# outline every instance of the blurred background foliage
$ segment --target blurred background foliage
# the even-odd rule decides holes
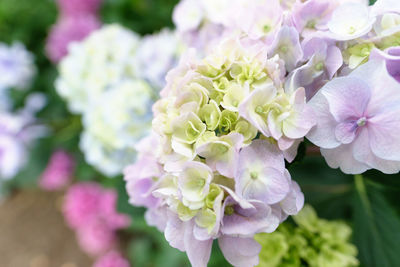
[[[42,92],[48,96],[48,106],[38,114],[41,121],[51,126],[52,132],[49,137],[43,139],[33,148],[29,164],[18,176],[6,185],[11,189],[23,188],[36,186],[36,180],[44,169],[51,154],[56,148],[63,148],[75,155],[78,165],[75,178],[80,181],[97,180],[105,186],[117,188],[119,194],[118,209],[132,216],[133,221],[131,227],[121,234],[126,250],[127,255],[135,266],[151,267],[156,266],[170,267],[190,266],[184,254],[169,246],[163,235],[154,228],[147,226],[143,216],[145,209],[135,208],[129,205],[122,177],[111,179],[102,176],[86,163],[78,147],[79,136],[81,129],[80,118],[69,114],[64,103],[56,94],[53,86],[57,73],[57,68],[46,59],[44,52],[45,41],[50,28],[57,20],[57,10],[54,0],[0,0],[0,41],[8,43],[19,41],[23,43],[34,53],[38,73],[31,91]],[[347,220],[354,230],[353,239],[359,250],[359,258],[362,266],[400,266],[400,197],[400,175],[385,175],[376,171],[370,171],[362,176],[353,177],[329,168],[320,156],[299,156],[296,163],[290,165],[289,169],[294,179],[300,183],[307,202],[311,204],[322,218]],[[105,0],[100,12],[103,23],[119,23],[130,29],[143,35],[158,31],[164,27],[172,27],[171,14],[174,6],[179,0]],[[221,253],[215,245],[209,266],[228,266]],[[12,96],[18,109],[22,104],[28,92],[14,92]]]

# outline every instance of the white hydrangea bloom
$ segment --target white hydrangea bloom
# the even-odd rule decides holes
[[[26,49],[24,45],[20,43],[16,43],[8,47],[5,43],[0,43],[0,90],[3,90],[11,88],[21,89],[25,89],[29,86],[36,71],[34,64],[34,59],[32,54],[28,51]]]
[[[165,85],[165,79],[167,72],[177,65],[181,53],[184,48],[176,33],[167,29],[165,29],[160,32],[155,34],[146,36],[142,39],[137,51],[135,62],[137,66],[136,70],[139,77],[149,82],[153,86],[158,89],[162,89]]]
[[[66,99],[71,112],[78,113],[83,113],[90,103],[105,91],[119,83],[121,80],[128,79],[135,77],[134,57],[139,43],[139,37],[134,33],[118,25],[108,25],[94,32],[87,38],[83,42],[70,44],[69,53],[61,62],[59,68],[60,76],[56,82],[56,87],[59,94]]]
[[[123,168],[135,159],[135,145],[137,141],[147,134],[151,126],[152,115],[151,108],[154,97],[152,88],[144,81],[136,79],[132,79],[122,81],[118,84],[113,86],[94,102],[90,106],[84,114],[83,119],[84,131],[81,138],[81,142],[80,146],[84,153],[87,161],[107,176],[114,176],[120,174]]]

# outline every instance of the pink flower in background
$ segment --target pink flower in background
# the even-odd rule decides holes
[[[46,168],[41,177],[39,184],[42,189],[50,191],[58,190],[64,187],[69,183],[72,178],[75,168],[75,162],[73,157],[69,154],[62,150],[60,150],[53,153]]]
[[[46,49],[46,53],[50,60],[54,63],[58,63],[68,52],[68,46],[71,42],[83,40],[86,37],[93,31],[97,29],[102,25],[98,18],[95,15],[85,14],[80,16],[68,17],[64,17],[59,20],[57,24],[53,26],[47,40]]]
[[[64,207],[63,208],[64,216],[69,226],[74,229],[78,228],[85,225],[89,221],[93,220],[97,217],[100,212],[100,206],[103,189],[102,190],[101,186],[95,183],[87,182],[89,183],[79,183],[74,185],[70,188],[66,194],[65,199]]]
[[[101,199],[100,208],[100,212],[99,216],[103,218],[109,228],[113,230],[116,230],[128,227],[130,224],[130,219],[127,215],[118,213],[116,209],[117,205],[117,192],[113,190],[105,190],[102,195]]]
[[[123,214],[118,213],[116,209],[117,199],[117,192],[112,189],[105,189],[98,184],[93,182],[84,182],[73,185],[66,194],[64,206],[63,210],[65,219],[70,227],[76,231],[78,241],[82,249],[87,253],[91,255],[97,256],[107,252],[116,246],[117,236],[116,231],[126,227],[130,224],[130,218]]]
[[[76,230],[78,242],[82,250],[88,254],[94,256],[98,256],[110,250],[116,246],[117,236],[115,231],[109,227],[106,221],[99,219],[88,222]]]
[[[74,16],[84,14],[92,14],[97,13],[97,12],[100,7],[102,0],[58,0],[58,4],[61,12],[64,15],[70,16]]]
[[[130,265],[128,261],[120,253],[116,251],[112,251],[108,253],[101,257],[95,262],[94,267],[129,267]]]

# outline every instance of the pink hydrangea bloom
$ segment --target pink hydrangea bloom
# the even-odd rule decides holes
[[[102,194],[103,190],[99,184],[93,183],[79,183],[74,185],[70,188],[66,194],[64,206],[63,210],[65,219],[70,227],[75,229],[79,227],[84,226],[88,222],[94,220],[98,215],[100,211],[99,207],[101,202]]]
[[[115,251],[112,251],[106,254],[101,257],[95,262],[94,267],[129,267],[130,265],[127,259],[124,258],[119,252]]]
[[[64,210],[64,215],[66,220],[70,227],[76,229],[85,226],[88,222],[100,219],[104,221],[111,230],[117,230],[128,226],[130,222],[129,218],[126,215],[120,214],[116,211],[116,206],[117,194],[114,190],[108,189],[103,189],[99,184],[91,182],[87,182],[85,183],[79,183],[72,186],[68,191],[65,197]]]
[[[75,162],[73,157],[65,151],[60,150],[55,152],[54,152],[50,159],[48,164],[40,179],[39,184],[42,189],[51,191],[60,189],[68,184],[72,178],[75,167]]]
[[[94,14],[97,12],[101,5],[102,0],[58,0],[58,4],[61,12],[64,15],[70,16],[74,16],[84,14]]]
[[[74,184],[68,191],[65,197],[64,210],[64,216],[69,226],[75,230],[77,235],[78,241],[82,249],[89,254],[94,255],[100,255],[110,250],[115,246],[117,238],[116,231],[126,227],[130,224],[130,220],[128,216],[117,212],[116,208],[117,200],[117,194],[114,190],[102,188],[99,184],[92,182]]]
[[[307,136],[309,140],[321,148],[321,152],[331,168],[339,168],[344,172],[350,174],[357,174],[373,168],[386,173],[396,173],[400,171],[400,125],[400,84],[390,76],[384,60],[372,60],[357,69],[348,76],[334,79],[321,89],[310,101],[317,114],[317,125]]]
[[[68,53],[68,46],[71,42],[83,40],[86,37],[93,31],[99,28],[101,24],[97,17],[94,15],[88,15],[83,15],[71,17],[62,17],[52,28],[47,40],[46,48],[46,52],[49,58],[52,62],[57,63]]]
[[[77,235],[78,242],[83,251],[90,255],[97,256],[105,253],[110,250],[116,245],[117,237],[116,232],[108,226],[107,222],[98,218],[97,220],[88,221],[86,224],[77,229],[76,233]]]

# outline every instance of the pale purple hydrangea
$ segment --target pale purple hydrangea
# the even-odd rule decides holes
[[[371,8],[365,0],[348,0],[270,1],[264,0],[238,1],[184,0],[175,8],[174,21],[181,36],[192,36],[184,40],[191,49],[182,57],[179,65],[167,74],[165,87],[161,92],[161,98],[153,107],[153,131],[137,148],[139,156],[136,163],[125,169],[125,178],[131,205],[147,207],[146,216],[147,223],[163,231],[171,246],[186,252],[192,265],[200,267],[206,266],[210,257],[213,240],[217,240],[224,256],[234,266],[254,266],[258,264],[259,244],[252,239],[256,233],[272,233],[288,216],[297,214],[304,204],[304,197],[299,186],[285,167],[285,160],[291,162],[295,159],[299,145],[306,137],[319,147],[329,166],[350,174],[358,174],[372,168],[387,173],[400,172],[400,140],[396,134],[400,129],[400,100],[398,36],[394,35],[400,28],[399,6],[389,0],[380,0]]]
[[[35,117],[35,113],[42,108],[46,101],[42,95],[38,94],[34,94],[28,96],[24,109],[18,111],[13,113],[9,111],[0,111],[0,181],[12,179],[25,165],[27,163],[29,156],[29,150],[34,144],[37,139],[46,135],[47,133],[47,128],[37,122]]]
[[[400,125],[400,84],[389,75],[384,60],[372,60],[357,69],[348,76],[334,79],[323,87],[313,98],[310,103],[314,108],[318,118],[317,126],[307,135],[308,139],[321,148],[321,152],[331,167],[336,168],[340,167],[344,173],[357,174],[373,168],[386,173],[396,173],[400,171],[400,141],[398,133]]]
[[[213,239],[218,239],[220,247],[228,261],[235,266],[253,266],[257,264],[260,247],[252,238],[256,232],[273,232],[288,215],[295,214],[303,207],[304,197],[296,183],[291,180],[290,175],[284,166],[284,158],[282,152],[269,142],[261,140],[256,141],[250,146],[241,150],[236,160],[234,175],[235,187],[231,187],[232,180],[225,178],[212,178],[212,173],[205,164],[197,163],[193,167],[198,170],[204,169],[210,176],[223,190],[216,198],[214,205],[217,212],[215,226],[208,231],[198,225],[197,219],[181,220],[168,206],[171,195],[187,197],[188,201],[197,201],[192,195],[187,195],[181,188],[185,187],[184,176],[178,176],[178,189],[171,180],[172,176],[164,172],[157,161],[157,153],[150,148],[156,148],[155,135],[144,140],[138,149],[142,151],[142,156],[136,163],[125,170],[125,178],[127,182],[127,188],[132,204],[149,208],[146,217],[149,224],[156,226],[165,233],[166,238],[172,246],[186,252],[193,266],[206,266],[209,258]],[[165,177],[157,182],[154,178],[161,176]],[[205,184],[211,187],[211,179]],[[192,168],[193,163],[183,169]],[[242,251],[246,246],[246,252]]]
[[[188,54],[175,69],[167,75],[167,85],[161,93],[163,98],[152,107],[156,118],[153,122],[154,132],[136,147],[139,153],[136,163],[125,169],[125,177],[131,205],[147,207],[146,221],[162,231],[171,246],[186,252],[193,266],[206,266],[210,256],[213,240],[217,239],[222,251],[229,262],[235,266],[257,266],[260,246],[253,238],[256,233],[273,232],[287,216],[295,214],[303,207],[304,196],[285,168],[285,151],[298,144],[314,124],[313,111],[305,104],[305,89],[301,88],[287,93],[283,87],[284,66],[278,55],[268,58],[262,44],[249,39],[237,40],[228,40],[210,56],[199,62]],[[203,107],[206,113],[214,111],[217,118],[219,113],[229,112],[243,120],[243,127],[250,127],[254,135],[247,136],[247,132],[239,130],[217,135],[212,130],[219,126],[214,124],[214,118],[200,119]],[[205,88],[212,90],[222,75],[216,75],[214,86],[208,75],[214,77],[213,69],[225,64],[230,68],[230,84],[224,97],[209,94]],[[254,77],[249,78],[240,71],[253,67]],[[254,140],[258,130],[262,139]],[[218,56],[224,56],[228,50],[226,62]],[[219,82],[228,83],[226,76]],[[297,154],[294,152],[290,160]]]
[[[24,45],[20,43],[15,43],[9,46],[3,43],[0,43],[0,95],[4,94],[4,90],[13,88],[22,90],[27,89],[30,85],[34,76],[36,73],[36,69],[34,65],[34,58],[32,54],[28,51],[26,49]]]

